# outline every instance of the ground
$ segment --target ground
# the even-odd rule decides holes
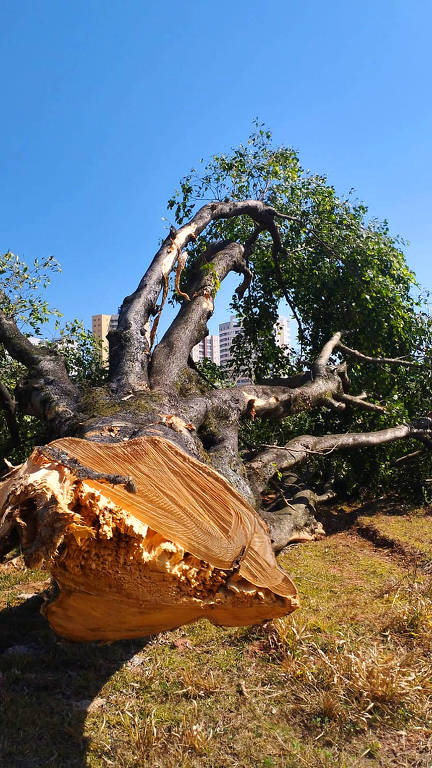
[[[204,621],[146,640],[105,645],[68,643],[56,637],[39,613],[41,594],[48,583],[45,572],[24,570],[19,557],[0,568],[0,693],[1,699],[0,768],[102,768],[109,765],[118,768],[202,768],[256,767],[261,768],[431,768],[432,762],[432,517],[429,509],[405,510],[384,501],[353,510],[332,510],[325,522],[330,534],[320,541],[291,547],[279,558],[298,584],[303,606],[292,616],[260,627],[222,629]]]

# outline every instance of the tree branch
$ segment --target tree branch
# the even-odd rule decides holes
[[[312,366],[312,371],[314,378],[318,378],[326,374],[326,367],[335,348],[340,344],[341,332],[336,332],[331,338],[323,347],[320,353],[313,363]]]
[[[396,458],[394,462],[394,466],[398,466],[404,463],[407,463],[413,460],[419,456],[425,453],[423,449],[419,449],[407,454],[406,454],[400,457]]]
[[[325,344],[321,352],[311,367],[311,373],[303,373],[286,380],[289,386],[257,385],[252,385],[240,390],[243,396],[243,403],[242,412],[247,412],[253,419],[256,415],[266,417],[282,418],[290,414],[301,412],[323,404],[335,410],[342,411],[346,405],[341,401],[344,394],[343,388],[346,383],[346,365],[332,369],[327,367],[328,361],[341,336],[339,331]]]
[[[279,230],[273,221],[273,226],[270,231],[273,241],[273,246],[272,253],[275,266],[275,270],[280,289],[297,323],[300,343],[300,358],[303,354],[303,344],[305,339],[305,335],[302,323],[299,315],[291,297],[286,287],[281,268],[279,258],[279,252],[287,253],[282,247]]]
[[[247,215],[261,228],[266,229],[273,223],[274,210],[263,202],[255,200],[214,202],[202,207],[189,222],[177,230],[173,230],[163,243],[134,293],[124,299],[120,312],[117,330],[111,332],[108,337],[110,346],[110,382],[120,393],[148,387],[149,381],[148,367],[150,354],[150,346],[145,327],[149,317],[156,313],[156,303],[162,285],[176,264],[180,255],[189,242],[196,239],[212,221]]]
[[[63,359],[55,350],[50,350],[33,345],[26,336],[20,332],[14,320],[0,309],[0,341],[11,357],[24,365],[30,371],[27,379],[18,386],[16,392],[17,401],[24,412],[42,418],[58,434],[64,434],[71,423],[75,422],[78,400],[78,391],[67,374]]]
[[[18,443],[19,431],[15,413],[16,411],[16,402],[5,385],[0,380],[0,406],[4,413],[6,423],[9,430],[11,441],[11,447],[14,447]]]
[[[417,421],[410,424],[403,424],[376,432],[336,434],[319,437],[308,435],[299,436],[290,441],[286,446],[270,446],[245,464],[254,492],[261,492],[266,486],[277,470],[288,469],[304,461],[312,454],[324,456],[337,451],[342,451],[365,447],[374,447],[386,443],[406,438],[411,438],[421,440],[425,437],[429,439],[432,434],[432,419],[421,419],[423,423],[422,429],[417,427]]]
[[[359,360],[366,362],[370,362],[378,364],[389,364],[410,367],[418,365],[417,361],[411,361],[401,358],[374,357],[366,355],[358,351],[347,346],[340,341],[339,341],[336,346],[346,354]]]
[[[314,228],[310,227],[309,228],[310,233],[315,240],[329,253],[333,256],[339,258],[338,253],[322,239],[318,234]],[[298,223],[307,228],[306,222],[301,218],[297,216],[288,215],[278,211],[274,209],[273,215],[278,218]]]
[[[379,405],[365,400],[363,396],[355,396],[345,393],[337,395],[337,399],[342,403],[356,407],[364,410],[382,413],[386,413],[385,407]]]
[[[203,259],[194,271],[188,286],[192,298],[189,302],[185,301],[173,322],[153,352],[151,363],[150,380],[152,388],[169,388],[177,378],[180,371],[186,367],[191,350],[198,343],[208,334],[207,323],[214,310],[214,297],[219,285],[232,270],[245,276],[242,287],[250,278],[250,272],[246,265],[244,258],[245,248],[237,243],[224,241],[213,245],[204,253]]]

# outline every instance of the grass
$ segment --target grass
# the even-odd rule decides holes
[[[255,766],[259,768],[327,768],[430,767],[432,747],[432,582],[426,571],[416,568],[352,533],[340,532],[319,542],[293,547],[280,560],[293,576],[302,595],[302,607],[294,615],[263,626],[247,628],[217,628],[205,620],[145,641],[115,643],[108,645],[66,643],[55,636],[39,613],[41,598],[24,596],[45,588],[46,574],[21,570],[7,564],[0,572],[1,641],[4,651],[0,658],[0,719],[0,766],[6,768],[84,768],[141,768],[149,765],[164,768],[227,768]],[[399,521],[400,528],[408,531],[412,520]]]
[[[409,510],[409,514],[396,514],[391,510],[387,513],[381,513],[374,515],[360,515],[358,519],[359,526],[368,527],[389,540],[389,544],[393,543],[400,550],[412,555],[418,554],[422,558],[432,560],[432,517],[430,508]]]

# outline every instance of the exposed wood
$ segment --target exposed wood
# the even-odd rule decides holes
[[[33,344],[18,329],[12,317],[0,310],[0,342],[12,357],[26,367],[27,374],[12,394],[0,387],[0,398],[12,433],[16,408],[47,423],[50,445],[35,449],[25,464],[11,469],[0,486],[0,556],[11,550],[18,532],[28,565],[43,564],[52,574],[59,588],[44,610],[57,632],[74,640],[112,639],[145,635],[205,617],[216,623],[242,625],[288,614],[298,605],[296,589],[286,573],[278,567],[273,552],[290,543],[320,536],[322,531],[314,516],[315,505],[334,496],[330,487],[320,494],[295,484],[271,509],[261,510],[266,489],[276,472],[307,462],[308,457],[413,438],[432,449],[432,420],[427,417],[376,432],[354,434],[302,435],[293,437],[285,446],[264,445],[244,459],[238,444],[241,419],[278,418],[326,407],[340,414],[350,407],[381,413],[385,407],[367,401],[366,394],[352,395],[346,362],[330,366],[333,352],[343,353],[360,361],[408,366],[415,364],[401,358],[374,358],[341,344],[342,331],[335,332],[302,373],[275,382],[212,390],[188,364],[192,347],[205,337],[219,284],[232,270],[244,277],[236,292],[243,296],[252,278],[248,259],[263,232],[272,240],[272,258],[280,288],[293,311],[303,337],[302,323],[281,273],[279,256],[287,256],[276,219],[302,223],[298,218],[281,214],[261,200],[225,200],[206,204],[183,226],[171,229],[133,294],[123,300],[117,330],[110,333],[110,385],[89,393],[80,392],[68,376],[61,355]],[[246,216],[254,225],[243,243],[224,241],[207,246],[190,271],[184,291],[179,282],[188,257],[187,247],[217,220]],[[153,350],[153,343],[174,271],[176,294],[184,299],[176,318]],[[332,252],[313,230],[309,230],[320,246]]]
[[[105,444],[67,438],[52,443],[51,457],[42,449],[35,449],[26,463],[12,472],[0,487],[0,507],[3,511],[0,538],[11,535],[13,528],[18,528],[26,564],[33,566],[44,564],[56,581],[60,592],[43,610],[57,633],[72,640],[97,640],[146,635],[206,617],[216,624],[239,625],[258,622],[289,613],[298,605],[296,589],[286,573],[277,565],[265,524],[236,491],[216,472],[193,459],[168,441],[158,438],[142,438],[125,443]],[[124,477],[127,473],[133,477],[136,492],[132,493],[122,484],[110,485],[106,478],[109,473]],[[77,466],[88,469],[87,473],[77,472]]]

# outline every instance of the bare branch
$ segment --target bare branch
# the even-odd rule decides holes
[[[346,410],[346,404],[330,397],[326,397],[321,400],[321,404],[325,407],[327,407],[335,412],[342,412]]]
[[[312,365],[312,372],[314,377],[317,378],[323,376],[326,372],[326,367],[335,348],[340,344],[341,332],[336,332],[331,338],[323,347],[320,353]]]
[[[263,490],[277,470],[287,469],[306,460],[310,454],[326,455],[335,451],[342,451],[366,447],[372,447],[402,439],[409,438],[421,440],[425,437],[429,439],[432,434],[432,419],[422,419],[424,426],[420,429],[416,426],[417,422],[410,424],[403,424],[375,432],[336,434],[319,437],[304,435],[293,439],[285,446],[270,446],[259,454],[246,464],[248,474],[255,492]]]
[[[347,346],[340,341],[339,341],[337,345],[344,353],[359,360],[366,362],[370,362],[378,364],[389,364],[407,367],[417,366],[419,364],[415,361],[410,361],[403,358],[371,357]]]
[[[332,489],[328,489],[328,490],[324,492],[321,494],[317,494],[316,497],[316,503],[325,503],[329,501],[334,500],[337,496],[338,494]]]
[[[365,410],[370,411],[382,413],[386,413],[385,407],[379,405],[368,401],[364,399],[365,395],[353,396],[346,393],[336,395],[337,399],[343,403]]]
[[[245,413],[253,419],[257,416],[280,419],[292,414],[310,410],[318,406],[328,407],[336,412],[342,412],[348,406],[356,407],[365,410],[380,413],[386,413],[385,407],[365,400],[366,392],[356,396],[345,393],[350,384],[345,362],[332,369],[327,364],[332,353],[339,343],[341,332],[337,332],[325,345],[311,367],[311,371],[298,374],[286,379],[280,379],[275,383],[238,387],[234,395],[233,390],[227,390],[227,395],[232,401],[237,397],[240,413]]]
[[[342,411],[345,407],[343,400],[344,390],[349,384],[345,362],[333,370],[327,367],[330,356],[338,344],[342,333],[337,331],[324,346],[311,367],[311,373],[305,372],[286,379],[278,379],[280,386],[266,385],[252,387],[248,386],[248,391],[242,391],[246,400],[246,411],[255,415],[276,417],[281,418],[291,413],[308,410],[318,405],[325,405],[336,411]],[[346,402],[362,407],[363,403],[348,398]]]
[[[412,452],[404,455],[395,459],[394,464],[396,466],[398,466],[404,463],[407,463],[413,460],[419,456],[425,453],[423,449],[419,449],[417,450]]]

